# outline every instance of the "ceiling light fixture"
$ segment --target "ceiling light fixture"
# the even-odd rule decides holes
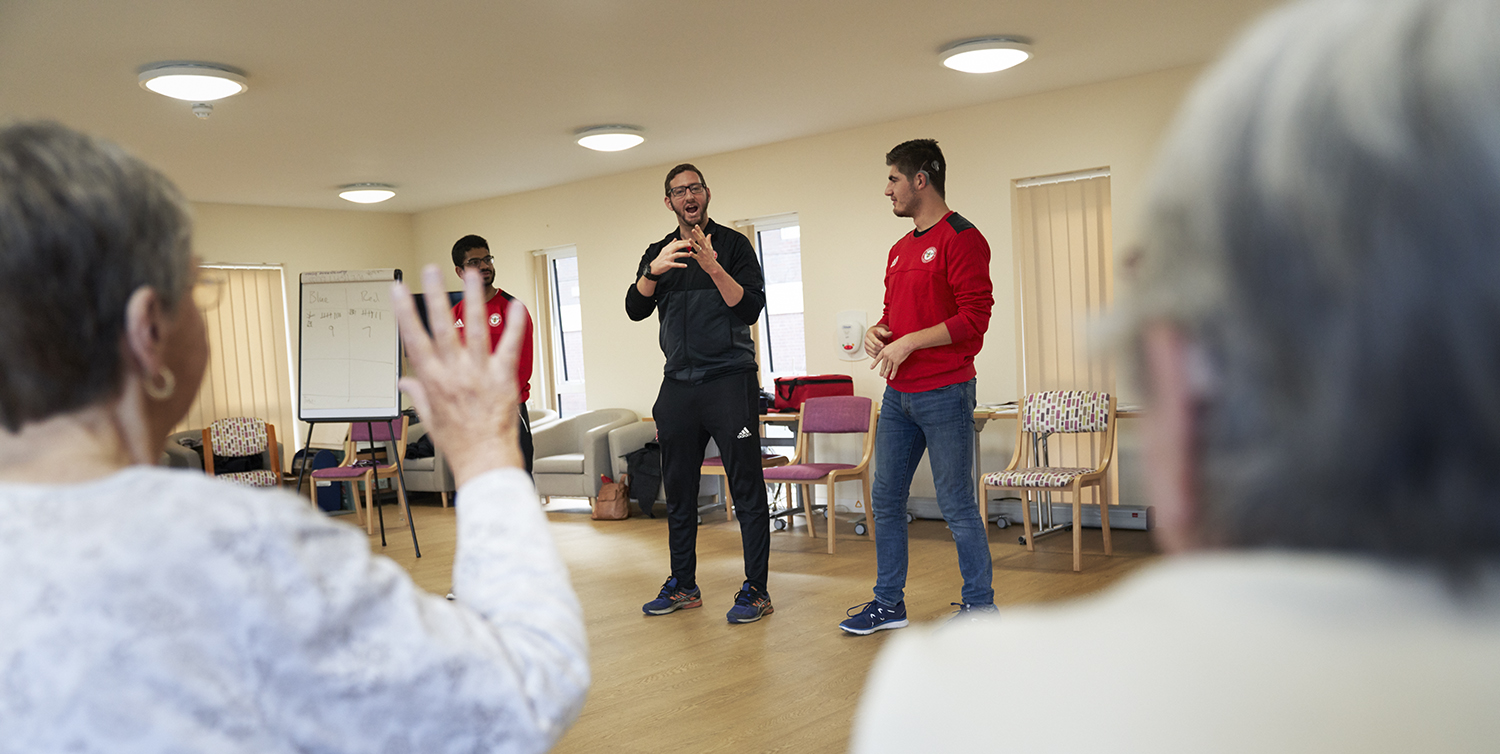
[[[955,42],[944,47],[940,52],[944,67],[968,73],[991,73],[1005,70],[1024,62],[1031,57],[1031,45],[1023,39],[1012,37],[989,37]]]
[[[227,66],[208,63],[174,61],[149,64],[140,70],[138,80],[141,87],[172,98],[196,103],[213,101],[241,93],[248,89],[244,72]]]
[[[625,125],[603,125],[580,129],[574,133],[579,145],[596,151],[612,152],[625,150],[636,146],[644,142],[641,128]]]
[[[381,183],[355,183],[341,186],[339,196],[348,201],[363,204],[371,204],[386,201],[395,195],[394,186]]]

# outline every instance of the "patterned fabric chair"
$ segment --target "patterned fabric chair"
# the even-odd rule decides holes
[[[345,443],[343,462],[340,466],[314,470],[311,474],[314,482],[308,489],[316,506],[316,480],[364,485],[364,512],[360,513],[360,496],[355,492],[354,502],[357,521],[362,521],[371,535],[375,532],[374,488],[379,480],[398,478],[399,461],[404,461],[407,442],[408,418],[403,415],[398,419],[387,421],[352,421]],[[403,525],[409,520],[409,510],[404,484],[397,483],[397,489]]]
[[[1081,534],[1080,521],[1083,487],[1098,487],[1105,555],[1113,554],[1104,487],[1115,444],[1115,399],[1107,393],[1080,391],[1053,391],[1033,394],[1022,399],[1018,414],[1015,452],[1007,469],[984,475],[984,493],[980,502],[982,520],[987,520],[987,506],[990,489],[1019,490],[1022,494],[1024,537],[1028,551],[1034,551],[1034,537],[1060,530],[1061,526],[1032,531],[1031,508],[1035,501],[1039,522],[1050,519],[1050,492],[1070,493],[1072,500],[1073,571],[1081,571]],[[1089,448],[1099,461],[1092,467],[1050,466],[1047,440],[1050,435],[1090,433]],[[1049,507],[1045,513],[1042,509],[1044,496]]]
[[[877,419],[871,398],[853,396],[831,396],[806,399],[802,407],[794,459],[790,465],[768,468],[763,471],[766,483],[797,484],[803,491],[803,506],[810,536],[817,538],[813,521],[814,484],[827,484],[828,525],[827,530],[828,552],[833,555],[836,544],[836,519],[832,514],[835,484],[841,481],[861,481],[864,490],[866,535],[872,539],[874,526],[870,493],[871,487],[869,464],[873,454]],[[813,434],[847,434],[864,433],[864,444],[860,461],[856,464],[814,463],[812,439]]]
[[[274,426],[264,420],[248,417],[234,417],[216,420],[203,430],[203,462],[205,473],[232,482],[249,486],[274,488],[280,486],[281,476],[281,462]],[[269,463],[267,467],[257,470],[216,473],[214,457],[238,457],[251,456],[264,453]]]

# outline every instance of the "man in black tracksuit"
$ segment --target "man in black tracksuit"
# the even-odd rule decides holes
[[[664,379],[653,410],[663,461],[663,482],[667,498],[671,575],[656,599],[642,606],[646,615],[660,615],[703,605],[696,577],[697,501],[701,468],[708,438],[713,437],[721,452],[742,536],[746,579],[726,617],[730,623],[751,623],[774,611],[766,587],[769,549],[769,515],[760,459],[758,368],[749,327],[759,318],[765,299],[762,274],[752,246],[742,234],[709,220],[707,212],[710,194],[700,170],[688,163],[673,168],[667,175],[665,204],[677,217],[679,227],[646,249],[625,301],[628,317],[638,322],[657,310],[660,324],[659,339],[665,358]]]

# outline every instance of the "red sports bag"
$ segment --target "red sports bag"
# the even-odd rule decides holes
[[[852,377],[841,374],[818,375],[776,378],[774,410],[778,412],[799,412],[804,401],[812,397],[835,396],[850,396],[854,394]]]

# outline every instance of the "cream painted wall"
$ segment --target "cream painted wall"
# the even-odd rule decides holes
[[[879,396],[884,384],[862,363],[837,359],[833,318],[844,309],[864,310],[871,324],[881,317],[883,262],[890,246],[912,227],[909,220],[893,217],[884,195],[884,153],[903,139],[937,138],[951,164],[947,193],[950,206],[971,220],[991,242],[995,305],[985,347],[977,359],[979,402],[1007,401],[1017,398],[1016,332],[1011,244],[1011,180],[1102,166],[1112,168],[1114,247],[1121,250],[1134,235],[1143,185],[1158,139],[1198,69],[1190,67],[716,155],[685,157],[702,168],[713,193],[710,216],[721,223],[791,211],[800,213],[809,373],[841,372],[854,374],[857,394]],[[452,271],[447,251],[459,236],[476,232],[491,241],[500,285],[535,308],[530,251],[571,243],[578,247],[589,408],[624,407],[649,416],[661,378],[662,357],[656,343],[656,318],[634,324],[624,315],[623,297],[646,245],[673,229],[673,218],[661,202],[661,181],[670,164],[608,177],[420,213],[412,221],[416,259]]]
[[[196,253],[207,263],[282,263],[286,272],[286,298],[292,316],[296,317],[299,276],[301,272],[396,267],[410,275],[413,268],[413,219],[411,215],[352,210],[344,211],[213,204],[193,204]],[[319,425],[316,444],[337,447],[342,443],[345,425]],[[294,332],[291,352],[294,365],[299,356]],[[284,429],[282,437],[292,437]]]

